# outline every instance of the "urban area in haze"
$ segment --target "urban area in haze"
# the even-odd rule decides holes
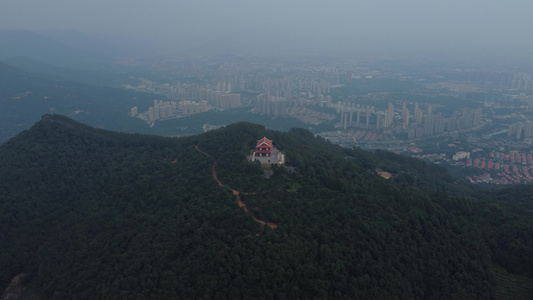
[[[130,116],[144,120],[149,125],[206,112],[239,109],[255,114],[269,117],[282,123],[289,119],[296,119],[306,128],[332,142],[345,147],[360,147],[364,149],[383,149],[423,159],[432,163],[447,164],[465,172],[468,179],[475,183],[507,184],[531,182],[533,119],[531,114],[533,107],[533,76],[526,71],[505,70],[487,66],[460,68],[453,64],[432,65],[410,60],[391,62],[368,61],[357,63],[347,61],[330,63],[315,61],[292,63],[263,62],[251,60],[235,61],[199,60],[194,62],[161,62],[161,70],[192,76],[204,82],[191,82],[175,80],[158,81],[142,78],[136,83],[125,88],[161,95],[153,104],[142,109],[136,106],[130,109]],[[206,130],[229,124],[231,119],[220,123],[204,123]],[[173,64],[175,69],[168,69]]]
[[[202,11],[199,3],[168,4],[169,11],[162,11],[156,19],[141,26],[133,21],[100,16],[111,28],[104,33],[102,25],[59,14],[69,25],[43,20],[11,20],[9,16],[2,17],[4,43],[16,43],[4,49],[2,59],[11,59],[14,66],[28,66],[15,58],[34,55],[30,50],[17,48],[32,38],[41,43],[46,39],[72,50],[75,46],[93,54],[106,54],[113,66],[130,67],[131,75],[121,84],[124,89],[155,94],[150,103],[129,106],[128,115],[145,121],[147,125],[208,112],[230,110],[271,118],[283,131],[300,125],[334,143],[347,147],[357,146],[366,149],[385,149],[437,163],[459,167],[472,182],[498,184],[524,183],[532,180],[530,143],[533,137],[532,41],[526,38],[527,12],[531,12],[532,6],[518,0],[507,6],[495,1],[475,3],[445,3],[424,4],[408,1],[409,5],[383,1],[372,4],[323,3],[312,1],[298,6],[295,1],[282,6],[286,9],[277,12],[284,19],[278,22],[269,18],[252,18],[259,12],[267,13],[267,4],[218,3],[205,12],[207,21],[196,20],[188,14]],[[202,128],[217,128],[240,118],[254,122],[253,116],[233,116],[206,120]],[[176,131],[165,130],[165,135],[197,134],[199,130],[187,130],[187,122],[182,120]],[[147,12],[136,16],[146,21],[156,8],[140,3]],[[11,2],[13,11],[25,10],[27,1]],[[40,56],[52,65],[58,58],[42,52]],[[80,4],[82,8],[97,14],[96,4]],[[108,4],[109,14],[123,8]],[[36,34],[30,38],[28,32],[18,30],[27,28]],[[50,51],[57,51],[57,45],[47,44]],[[130,38],[109,38],[120,33]],[[70,62],[65,67],[75,66],[81,62]],[[76,5],[55,1],[69,7]],[[509,13],[508,18],[494,18]],[[220,13],[212,13],[218,6]],[[48,12],[49,6],[40,8]],[[23,93],[14,98],[26,97]]]
[[[0,179],[0,231],[10,247],[0,258],[0,300],[82,298],[90,281],[101,297],[144,293],[141,298],[286,299],[326,298],[333,299],[380,299],[380,295],[404,295],[401,299],[470,299],[528,299],[533,291],[530,185],[533,180],[533,2],[521,0],[501,1],[389,1],[260,1],[140,1],[6,0],[0,4]],[[385,294],[376,289],[389,279],[381,273],[396,278]],[[69,269],[80,271],[75,283],[69,282]],[[247,254],[261,252],[265,259],[247,260]],[[410,277],[409,266],[423,261]],[[275,272],[276,280],[269,281],[264,272]]]

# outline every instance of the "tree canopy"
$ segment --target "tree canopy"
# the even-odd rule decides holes
[[[16,274],[25,274],[25,296],[40,299],[91,298],[135,298],[296,299],[300,298],[371,299],[480,299],[495,298],[505,293],[506,281],[495,275],[495,267],[525,280],[518,296],[529,293],[526,285],[533,276],[533,248],[532,187],[523,187],[489,193],[477,192],[460,182],[453,181],[445,171],[392,154],[343,148],[333,145],[303,129],[293,129],[286,133],[268,130],[256,124],[238,123],[200,135],[178,138],[118,133],[93,128],[59,115],[45,115],[40,122],[0,146],[0,225],[2,229],[0,260],[0,290],[4,290]],[[262,166],[246,159],[258,139],[267,136],[286,156],[286,165]],[[378,167],[398,174],[388,181],[377,174]],[[232,190],[238,191],[248,210],[240,209]],[[275,229],[256,221],[263,220],[277,224]],[[221,183],[220,187],[213,177],[213,169]]]

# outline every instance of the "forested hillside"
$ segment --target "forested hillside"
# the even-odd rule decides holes
[[[129,109],[134,106],[144,107],[153,102],[154,94],[141,93],[109,87],[87,84],[75,81],[71,78],[67,79],[55,75],[30,73],[0,62],[0,144],[23,130],[31,127],[43,114],[50,113],[62,114],[97,127],[115,130],[140,132],[147,129],[146,124],[139,119],[128,117]]]
[[[4,291],[16,275],[24,274],[20,290],[23,297],[38,299],[90,299],[94,298],[185,299],[310,299],[495,299],[507,297],[529,299],[533,266],[533,189],[527,187],[488,193],[477,192],[455,180],[442,169],[392,154],[339,148],[300,128],[284,133],[249,123],[239,123],[200,135],[183,138],[171,138],[111,132],[93,128],[59,115],[45,115],[40,122],[0,146],[0,223],[2,237],[0,241],[0,291]],[[265,136],[274,141],[274,146],[286,153],[287,165],[266,167],[246,159],[257,140]],[[376,173],[377,168],[393,172],[397,176],[387,181]],[[245,206],[238,206],[237,194]]]

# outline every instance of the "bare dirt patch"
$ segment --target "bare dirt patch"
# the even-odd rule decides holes
[[[26,288],[23,283],[23,280],[26,275],[27,274],[21,273],[13,278],[8,286],[2,295],[1,300],[14,300],[18,299],[22,295]]]

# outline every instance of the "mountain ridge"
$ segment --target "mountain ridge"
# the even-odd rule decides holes
[[[0,61],[0,105],[2,109],[0,113],[0,143],[6,140],[22,130],[26,129],[39,120],[42,115],[48,113],[59,113],[96,126],[117,130],[125,131],[129,128],[133,130],[146,131],[147,126],[140,120],[128,116],[129,109],[134,106],[142,107],[152,102],[155,96],[153,94],[132,92],[112,87],[98,86],[75,81],[71,79],[64,79],[56,75],[33,73],[19,69],[4,63]]]
[[[7,230],[4,234],[7,245],[0,256],[0,289],[4,289],[14,276],[26,272],[33,293],[41,298],[127,297],[198,298],[386,298],[398,296],[403,299],[441,298],[445,295],[457,299],[494,298],[497,283],[492,271],[495,249],[501,250],[499,263],[528,266],[527,258],[489,242],[507,236],[507,244],[522,240],[507,233],[523,231],[504,208],[458,194],[449,196],[424,184],[420,189],[403,181],[385,180],[375,173],[374,166],[387,163],[374,154],[357,149],[344,149],[331,144],[303,129],[293,129],[286,133],[270,130],[252,123],[238,123],[196,136],[174,138],[118,133],[90,127],[63,116],[45,115],[40,122],[0,146],[0,224]],[[273,175],[267,178],[261,165],[246,161],[246,156],[264,135],[287,156],[287,166],[270,166]],[[217,160],[217,176],[229,189],[219,186],[213,179],[213,160],[197,151],[196,146]],[[251,212],[244,211],[237,203],[231,189],[237,189]],[[275,230],[257,223],[253,216],[279,224]],[[507,231],[497,232],[500,220],[508,224]],[[527,213],[516,218],[527,227]],[[524,244],[521,254],[531,250]],[[514,272],[530,276],[517,268]]]

